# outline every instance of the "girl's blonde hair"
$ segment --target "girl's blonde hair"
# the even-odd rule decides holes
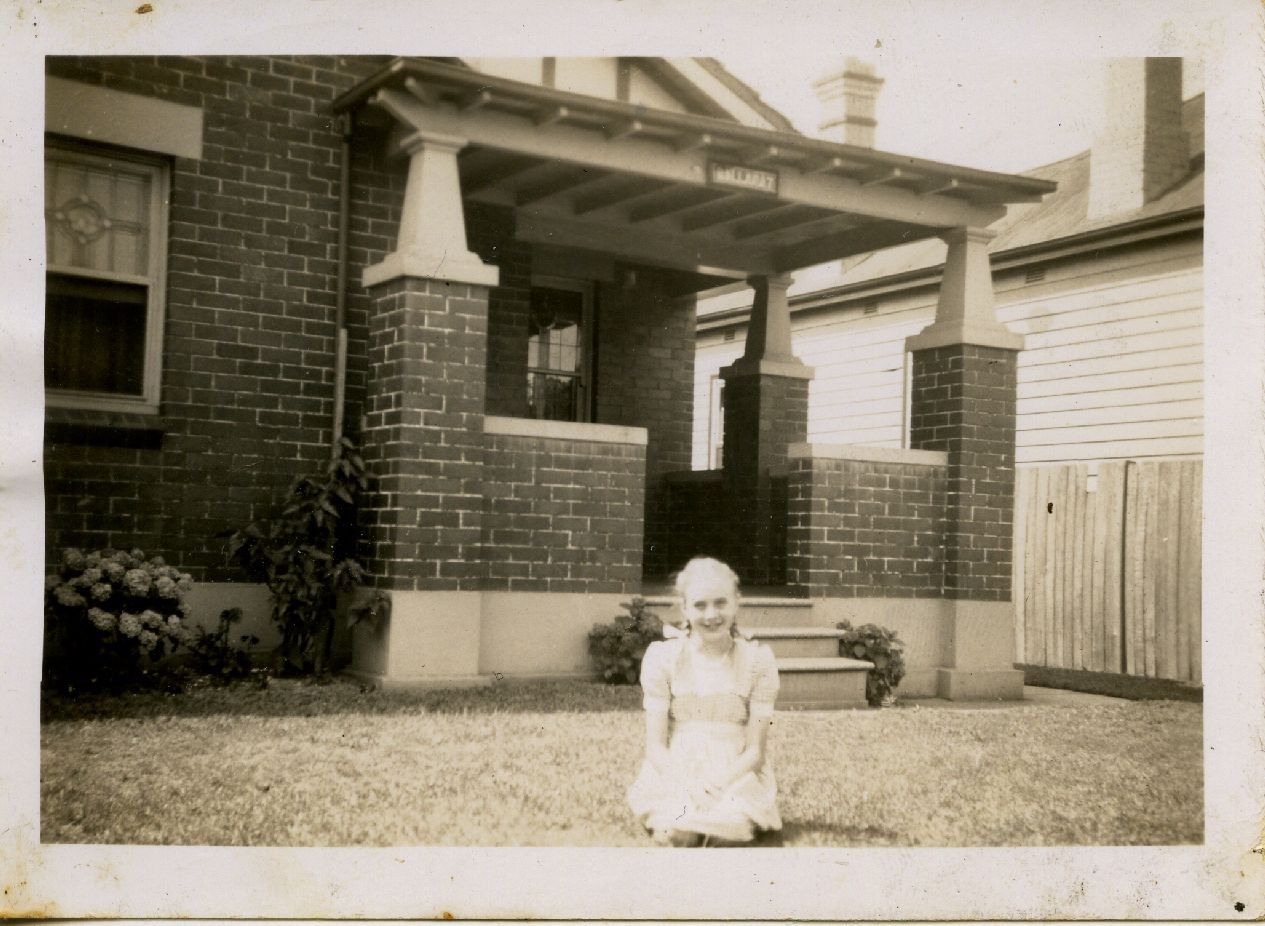
[[[726,563],[710,557],[694,557],[675,575],[674,586],[679,601],[684,605],[687,586],[691,581],[704,576],[715,576],[727,581],[733,588],[735,603],[740,596],[739,577]],[[736,620],[730,627],[730,634],[736,638],[741,636]],[[689,625],[686,621],[684,626],[678,628],[678,632],[688,635],[690,631]]]
[[[721,561],[710,557],[693,557],[676,575],[674,581],[674,588],[678,597],[684,600],[686,587],[690,581],[702,576],[718,576],[731,584],[736,596],[739,591],[739,577],[728,565]]]

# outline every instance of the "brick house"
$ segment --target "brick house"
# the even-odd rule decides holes
[[[389,627],[357,630],[352,669],[379,682],[473,682],[494,675],[562,675],[586,672],[585,632],[702,549],[730,558],[752,585],[781,584],[827,627],[844,601],[879,613],[895,590],[918,601],[913,687],[953,696],[1019,693],[1009,659],[1010,535],[1016,338],[995,319],[984,229],[1016,202],[1040,200],[1055,184],[805,138],[711,59],[99,58],[48,58],[45,197],[48,234],[45,464],[49,558],[61,547],[139,546],[191,570],[199,584],[194,605],[204,619],[231,603],[263,615],[266,598],[225,563],[221,534],[272,512],[292,478],[319,470],[341,433],[361,442],[374,482],[362,506],[363,557],[375,587],[393,599]],[[949,260],[934,321],[913,339],[912,448],[847,456],[806,445],[808,369],[791,352],[786,274],[796,269],[926,237],[948,241]],[[723,481],[685,495],[671,485],[690,469],[696,294],[730,281],[748,281],[756,298],[745,354],[727,369],[727,452]],[[876,531],[869,560],[840,560],[837,534]]]

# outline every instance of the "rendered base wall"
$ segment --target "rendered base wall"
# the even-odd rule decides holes
[[[586,638],[593,625],[612,621],[629,595],[526,592],[392,592],[392,613],[385,628],[357,627],[352,674],[382,686],[486,684],[494,678],[591,677]],[[956,699],[1021,699],[1023,675],[1009,662],[1013,635],[1006,603],[915,599],[838,598],[813,600],[812,624],[831,628],[845,619],[853,624],[875,623],[895,630],[905,645],[907,673],[897,692],[904,697],[948,697]]]

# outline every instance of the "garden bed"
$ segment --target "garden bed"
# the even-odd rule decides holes
[[[625,809],[624,794],[640,759],[642,732],[639,689],[581,682],[500,684],[484,689],[419,692],[372,692],[342,680],[323,685],[284,681],[196,689],[180,695],[146,694],[45,702],[42,732],[42,838],[44,842],[270,846],[511,845],[649,845]],[[778,713],[771,739],[787,846],[1127,845],[1193,843],[1203,840],[1200,706],[1172,701],[1066,706],[1024,705],[976,713],[913,705],[904,709]]]

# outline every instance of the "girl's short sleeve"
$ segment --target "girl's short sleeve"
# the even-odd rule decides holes
[[[666,641],[657,641],[650,644],[643,657],[640,673],[640,681],[643,691],[643,705],[645,710],[655,712],[668,713],[670,706],[670,678],[672,649]]]
[[[768,717],[772,716],[779,687],[779,680],[776,661],[771,649],[764,645],[755,645],[751,662],[752,684],[749,702],[749,712],[751,717]]]

